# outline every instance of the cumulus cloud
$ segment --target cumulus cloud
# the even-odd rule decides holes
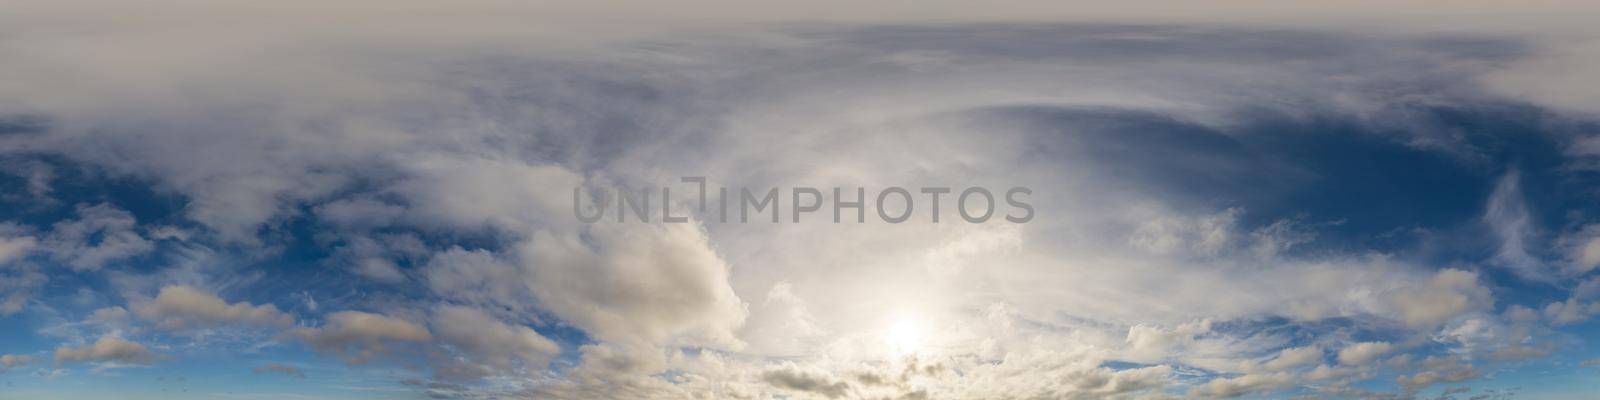
[[[710,247],[704,231],[693,224],[599,224],[590,226],[584,241],[575,235],[538,234],[520,250],[526,262],[535,266],[533,273],[534,293],[543,304],[562,318],[579,326],[599,339],[632,343],[660,344],[673,342],[732,347],[743,345],[733,334],[746,318],[745,305],[728,285],[728,265]]]
[[[1566,325],[1585,321],[1596,315],[1600,315],[1600,302],[1583,302],[1574,297],[1562,302],[1553,302],[1545,306],[1542,311],[1545,317],[1549,319],[1554,325]]]
[[[174,285],[162,287],[155,299],[131,305],[132,313],[142,319],[153,322],[162,329],[173,330],[225,327],[238,325],[262,327],[287,328],[294,324],[294,318],[280,311],[272,304],[254,305],[244,302],[230,304],[211,293],[191,286]]]
[[[1277,373],[1275,374],[1249,374],[1237,377],[1214,379],[1195,389],[1192,393],[1198,395],[1222,398],[1229,398],[1238,397],[1248,393],[1276,389],[1292,382],[1292,375]]]
[[[413,322],[380,314],[357,311],[340,311],[326,315],[324,324],[320,327],[295,329],[292,334],[302,339],[319,351],[337,355],[352,364],[363,364],[390,353],[392,343],[412,343],[425,342],[433,338],[432,334],[424,327]]]
[[[149,365],[169,357],[151,351],[144,345],[126,340],[118,336],[108,335],[101,337],[92,344],[78,348],[62,347],[57,348],[54,353],[55,363],[96,362],[112,362],[124,364]]]
[[[0,372],[4,372],[12,368],[28,364],[33,361],[33,357],[28,355],[23,355],[5,354],[0,356]]]
[[[1282,371],[1305,365],[1319,363],[1323,360],[1323,350],[1317,346],[1308,346],[1285,349],[1283,350],[1275,358],[1263,364],[1263,367],[1273,371]]]
[[[831,399],[843,397],[850,393],[851,388],[848,383],[825,372],[813,369],[803,369],[791,363],[778,368],[766,371],[761,374],[762,380],[778,388],[822,397]]]
[[[0,236],[0,266],[21,258],[26,255],[37,246],[38,242],[34,237],[28,236]]]
[[[1343,365],[1356,366],[1362,366],[1369,365],[1378,360],[1378,358],[1393,351],[1396,347],[1391,344],[1386,342],[1362,342],[1349,345],[1339,351],[1337,357],[1338,361]]]
[[[475,308],[461,306],[441,305],[434,309],[430,318],[430,324],[436,337],[443,343],[459,351],[477,364],[456,366],[450,371],[457,375],[482,376],[510,369],[517,365],[536,370],[543,369],[561,350],[556,343],[525,326],[513,326],[502,322]]]
[[[502,259],[498,256],[486,250],[467,250],[457,246],[445,251],[432,255],[423,269],[428,287],[436,294],[446,299],[500,307],[523,308],[532,302],[527,273],[523,267]]]
[[[1396,377],[1396,382],[1408,392],[1412,393],[1435,384],[1461,382],[1478,378],[1482,374],[1473,366],[1455,357],[1429,357],[1422,362],[1420,370],[1413,375]]]
[[[1412,327],[1421,328],[1433,327],[1450,319],[1470,311],[1480,310],[1492,306],[1493,298],[1491,291],[1479,284],[1477,273],[1455,269],[1443,269],[1434,274],[1422,287],[1397,290],[1391,297],[1394,305],[1397,309],[1399,320]]]

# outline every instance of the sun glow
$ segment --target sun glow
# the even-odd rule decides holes
[[[920,328],[914,321],[907,319],[902,319],[894,324],[887,333],[887,340],[897,354],[903,355],[916,353],[922,345],[923,339],[923,333]]]

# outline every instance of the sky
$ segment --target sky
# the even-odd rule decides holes
[[[1114,2],[780,2],[390,2],[0,1],[0,160],[0,399],[1589,399],[1600,387],[1600,78],[1600,31],[1589,26],[1600,8],[1576,2]],[[607,191],[658,195],[647,209],[687,220],[582,220]],[[718,216],[717,190],[778,193],[776,208],[742,222]],[[993,192],[994,219],[968,222],[960,195],[970,187]],[[859,199],[865,218],[832,221],[832,207]],[[818,188],[815,213],[798,213],[800,188]],[[685,177],[703,177],[713,207],[703,208]],[[912,210],[878,195],[891,186],[908,189]],[[934,206],[926,188],[953,189]],[[896,224],[877,213],[910,212]]]

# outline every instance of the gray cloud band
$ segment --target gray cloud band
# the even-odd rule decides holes
[[[927,201],[927,211],[920,213],[933,223],[941,223],[941,199],[954,192],[950,187],[917,187],[916,194],[904,187],[892,186],[877,191],[875,196],[869,197],[866,188],[831,188],[831,197],[824,197],[824,191],[816,187],[800,186],[788,188],[789,196],[780,196],[786,190],[776,187],[753,191],[749,188],[718,187],[712,196],[705,177],[682,177],[680,182],[697,185],[696,205],[702,221],[749,223],[754,215],[759,223],[764,213],[769,223],[789,222],[801,223],[805,214],[822,212],[825,206],[831,206],[833,224],[845,222],[847,214],[853,212],[855,223],[866,223],[869,207],[880,220],[889,223],[903,223],[919,217],[919,201]],[[649,187],[632,190],[620,188],[588,188],[574,187],[573,192],[573,211],[576,218],[583,223],[596,223],[601,221],[687,223],[688,215],[674,215],[672,187]],[[954,207],[961,220],[968,223],[985,223],[995,219],[1001,201],[1005,204],[1004,220],[1013,223],[1028,223],[1034,218],[1035,210],[1027,198],[1033,193],[1032,189],[1022,186],[1009,187],[998,198],[996,192],[981,186],[969,186],[954,195]],[[787,198],[788,219],[781,218],[784,203]],[[658,208],[660,212],[659,218],[652,216]]]

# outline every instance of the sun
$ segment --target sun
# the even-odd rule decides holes
[[[886,337],[887,341],[893,348],[896,353],[902,355],[913,354],[920,350],[923,342],[923,333],[920,327],[913,320],[907,319],[901,319],[892,325],[888,331]]]

